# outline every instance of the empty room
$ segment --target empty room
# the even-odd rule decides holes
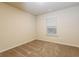
[[[0,2],[0,57],[79,57],[79,2]]]

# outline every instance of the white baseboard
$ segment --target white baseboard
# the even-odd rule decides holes
[[[3,52],[11,49],[22,45],[30,42],[36,39],[37,38],[32,38],[34,39],[29,39],[28,41],[19,43],[19,44],[14,45],[5,49],[1,50],[0,51],[1,54]]]
[[[60,42],[54,41],[49,40],[51,39],[47,40],[49,39],[45,40],[47,39],[37,39],[39,40],[46,41],[54,43],[60,44],[68,46],[76,47],[79,48],[79,45],[72,44]]]
[[[44,39],[40,39],[34,38],[33,39],[29,39],[29,41],[23,42],[18,44],[5,49],[1,50],[0,49],[0,53],[1,53],[8,50],[19,46],[30,42],[34,40],[39,40],[51,42],[64,45],[70,46],[77,47],[79,48],[79,45],[70,44],[61,42],[53,41]]]

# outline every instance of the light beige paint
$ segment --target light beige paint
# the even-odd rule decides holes
[[[35,39],[43,40],[51,42],[57,42],[63,44],[75,46],[79,47],[79,6],[76,6],[62,10],[50,13],[49,13],[42,15],[37,16],[37,19],[35,18],[36,17],[28,13],[22,11],[18,9],[5,4],[4,3],[0,3],[0,52],[4,51],[9,49],[20,45],[31,41]],[[56,18],[57,20],[57,32],[58,32],[56,37],[51,36],[53,37],[51,37],[47,36],[46,27],[46,17],[50,17],[48,16],[52,16]]]
[[[43,40],[51,42],[55,42],[68,45],[79,47],[79,5],[77,6],[73,6],[75,7],[68,8],[54,12],[49,13],[41,15],[40,14],[37,18],[37,28],[38,36],[39,40]],[[46,27],[46,17],[50,17],[48,16],[52,16],[56,18],[57,20],[57,36],[55,37],[51,36],[47,36]]]
[[[35,34],[36,29],[35,31],[35,24],[36,26],[35,22],[36,24],[35,20],[35,16],[34,16],[30,14],[17,9],[18,8],[15,8],[3,3],[0,3],[0,52],[4,51],[17,46],[31,41],[35,39],[36,33]]]

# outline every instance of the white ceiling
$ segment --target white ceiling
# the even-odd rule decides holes
[[[78,2],[8,2],[8,4],[10,4],[12,6],[19,8],[23,10],[31,13],[35,15],[38,15],[50,12],[53,11],[51,12],[58,10],[65,8],[66,8],[79,4]]]

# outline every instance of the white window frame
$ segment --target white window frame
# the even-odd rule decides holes
[[[46,20],[46,26],[47,28],[46,27],[47,35],[50,36],[57,36],[57,21],[56,17],[50,16],[51,17],[47,17]],[[49,27],[54,28],[56,28],[56,33],[52,34],[54,33],[48,33],[48,29]],[[54,21],[54,22],[53,23],[53,21]]]

